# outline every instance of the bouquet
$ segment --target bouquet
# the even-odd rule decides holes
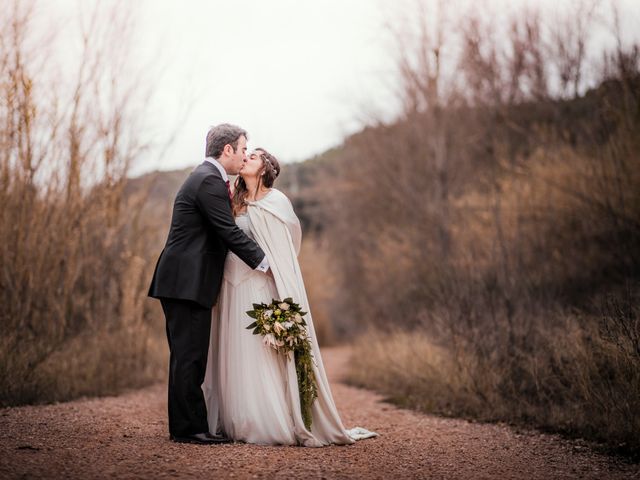
[[[245,328],[252,329],[254,334],[263,336],[263,344],[268,348],[274,348],[278,353],[287,354],[293,351],[295,362],[302,415],[306,427],[310,430],[312,421],[311,409],[313,402],[317,397],[317,383],[313,368],[311,343],[308,336],[304,316],[307,312],[302,312],[299,305],[289,297],[281,301],[273,298],[270,304],[253,304],[253,310],[245,312],[255,321]]]

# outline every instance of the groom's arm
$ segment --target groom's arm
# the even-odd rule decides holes
[[[264,272],[269,268],[265,255],[261,248],[242,231],[236,224],[233,218],[229,202],[228,192],[225,183],[213,176],[206,176],[200,186],[196,195],[197,204],[210,224],[228,248],[253,269],[258,269]]]

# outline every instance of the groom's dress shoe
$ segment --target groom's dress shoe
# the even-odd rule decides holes
[[[214,443],[232,443],[231,439],[223,435],[215,434],[211,434],[210,432],[206,432],[205,434],[206,436],[214,441]]]
[[[208,432],[204,432],[206,433],[201,433],[183,436],[171,436],[171,440],[178,443],[205,444],[203,445],[212,444],[216,444],[229,443],[232,441],[228,438],[223,436],[217,435],[213,435]]]

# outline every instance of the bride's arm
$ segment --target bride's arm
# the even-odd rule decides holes
[[[294,211],[292,203],[285,194],[278,190],[274,189],[272,193],[259,202],[253,204],[250,202],[251,207],[257,207],[264,212],[269,213],[275,218],[269,220],[270,223],[279,221],[282,226],[287,227],[296,256],[299,254],[301,243],[302,234],[300,221]]]
[[[299,223],[292,218],[283,218],[281,211],[268,210],[259,206],[249,204],[248,212],[251,223],[251,229],[254,237],[267,256],[279,295],[283,298],[290,297],[306,301],[299,263],[297,257],[299,248],[300,232]]]

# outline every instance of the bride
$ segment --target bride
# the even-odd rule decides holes
[[[265,445],[297,445],[316,447],[332,444],[352,444],[355,440],[378,435],[361,428],[344,429],[330,391],[310,313],[305,316],[314,359],[314,371],[318,386],[318,395],[312,406],[312,424],[310,430],[305,427],[301,412],[295,364],[291,358],[263,345],[261,336],[245,328],[253,321],[246,313],[254,304],[290,297],[309,313],[309,306],[297,258],[301,242],[301,227],[288,198],[272,186],[281,169],[276,158],[260,147],[249,155],[236,181],[232,204],[234,216],[239,227],[259,244],[266,254],[273,276],[253,270],[231,252],[227,255],[224,271],[224,278],[217,305],[214,309],[206,375],[203,386],[207,407],[210,432],[226,434],[232,440]]]

